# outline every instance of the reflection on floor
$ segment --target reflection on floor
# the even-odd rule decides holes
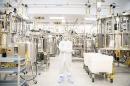
[[[116,67],[116,72],[117,72],[113,83],[110,83],[107,79],[99,78],[99,77],[95,79],[95,82],[93,83],[92,84],[91,80],[83,68],[83,62],[78,61],[74,61],[72,65],[72,75],[74,82],[74,84],[68,83],[66,80],[64,83],[60,84],[57,83],[58,77],[58,69],[59,69],[58,65],[57,58],[53,58],[55,57],[51,58],[51,63],[49,69],[46,70],[41,72],[41,76],[40,74],[37,78],[38,83],[35,85],[34,84],[30,86],[129,86],[130,86],[130,68],[124,66]]]

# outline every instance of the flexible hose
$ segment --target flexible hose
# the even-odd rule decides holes
[[[29,79],[25,79],[24,77],[20,75],[20,78],[24,80],[29,81],[35,80],[35,79],[37,76],[38,69],[37,68],[37,62],[34,62],[36,69],[35,76],[34,74],[33,78]]]

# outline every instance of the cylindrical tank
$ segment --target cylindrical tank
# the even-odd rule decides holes
[[[48,52],[50,55],[55,55],[56,53],[56,38],[50,35],[49,35],[47,40],[47,44]]]
[[[6,48],[7,46],[6,47],[7,43],[7,35],[8,34],[4,33],[3,32],[1,40],[2,48]]]
[[[103,48],[104,47],[104,43],[105,39],[103,34],[98,34],[97,37],[97,44],[98,42],[97,47],[99,48]]]

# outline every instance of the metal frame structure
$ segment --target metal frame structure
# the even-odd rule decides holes
[[[7,74],[16,74],[17,76],[17,80],[0,80],[0,86],[25,86],[26,84],[26,80],[22,80],[20,79],[21,73],[25,71],[26,68],[24,67],[26,66],[22,67],[22,65],[25,65],[25,60],[26,59],[18,56],[13,56],[15,57],[9,57],[3,58],[5,57],[0,57],[0,62],[3,63],[7,63],[5,64],[11,63],[16,64],[19,66],[17,67],[11,67],[13,68],[6,67],[8,68],[4,67],[0,67],[0,74],[6,73]]]
[[[97,39],[103,39],[102,41],[100,40],[100,43],[98,40],[98,44],[100,44],[103,46],[98,45],[100,46],[98,46],[102,53],[109,54],[109,55],[113,55],[113,53],[117,53],[118,51],[118,55],[117,55],[119,58],[124,56],[125,54],[129,59],[130,55],[130,54],[127,53],[130,53],[130,39],[129,41],[130,37],[130,15],[122,15],[124,14],[120,15],[108,17],[98,19],[98,35],[99,35],[101,36]]]

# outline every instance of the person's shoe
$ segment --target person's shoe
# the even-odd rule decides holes
[[[68,78],[68,82],[72,84],[74,84],[73,80],[69,79]]]
[[[74,83],[70,74],[69,76],[68,74],[67,78],[69,83],[74,84]]]
[[[64,76],[60,76],[58,82],[59,83],[65,82],[64,81]]]

